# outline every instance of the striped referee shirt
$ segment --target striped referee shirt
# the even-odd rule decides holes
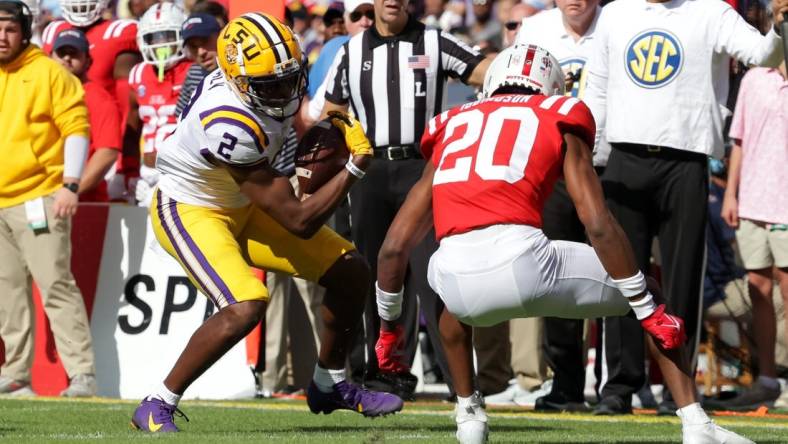
[[[446,98],[446,83],[448,76],[466,81],[483,57],[478,53],[448,33],[426,27],[410,16],[408,22],[399,35],[388,37],[380,36],[374,26],[352,38],[340,48],[327,76],[326,100],[336,104],[350,104],[374,146],[379,147],[418,144],[428,120],[443,110]]]

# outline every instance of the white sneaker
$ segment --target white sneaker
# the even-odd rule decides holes
[[[29,382],[19,381],[13,379],[6,376],[0,376],[0,395],[13,396],[35,396],[35,394],[32,390]]]
[[[522,392],[517,394],[514,399],[514,403],[519,406],[526,407],[534,407],[537,399],[541,397],[546,396],[552,391],[552,378],[546,381],[539,387],[531,391],[522,390]]]
[[[96,377],[92,374],[79,374],[71,378],[69,386],[59,394],[63,397],[92,397],[96,395],[97,389]]]
[[[467,405],[460,405],[459,400],[455,407],[455,420],[457,424],[456,438],[460,444],[483,444],[487,442],[488,432],[487,416],[483,404],[483,399],[480,393],[476,392],[471,396]]]
[[[682,428],[683,444],[755,444],[754,442],[722,427],[711,421],[707,423],[698,425],[684,425]]]
[[[511,405],[515,405],[517,397],[528,395],[530,392],[520,387],[520,386],[516,381],[508,387],[504,391],[484,397],[484,401],[486,405],[495,405],[500,406]]]
[[[774,402],[774,407],[780,409],[788,409],[788,389],[785,389],[782,393],[780,397]]]

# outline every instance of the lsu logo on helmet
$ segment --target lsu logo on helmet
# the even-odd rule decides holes
[[[659,88],[671,82],[678,75],[683,65],[683,49],[677,37],[666,30],[648,30],[634,37],[627,46],[625,56],[626,70],[630,78],[638,85],[645,88]]]
[[[248,13],[231,20],[221,32],[217,44],[219,66],[231,88],[248,107],[280,120],[293,116],[297,112],[306,89],[306,61],[300,43],[292,30],[272,16],[262,13]]]

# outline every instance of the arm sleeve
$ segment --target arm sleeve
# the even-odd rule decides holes
[[[337,53],[326,77],[326,89],[325,96],[326,100],[336,104],[347,104],[350,96],[348,85],[348,52],[349,43],[345,43]]]
[[[743,78],[740,85],[737,97],[736,104],[733,115],[729,132],[729,137],[736,139],[743,139],[745,132],[744,124],[746,109],[746,100],[748,93],[750,80],[753,70],[750,70]]]
[[[714,48],[715,52],[728,54],[747,65],[754,65],[776,67],[780,64],[782,57],[782,41],[773,28],[764,36],[757,30],[746,22],[744,18],[735,10],[728,5],[721,2],[722,14],[719,21],[718,32]]]
[[[52,118],[63,139],[74,134],[89,137],[89,122],[87,109],[84,99],[84,90],[79,80],[63,68],[55,65],[51,83]]]
[[[441,54],[442,67],[451,77],[458,78],[465,83],[475,68],[484,58],[479,52],[472,49],[466,44],[447,32],[440,31],[439,43]]]

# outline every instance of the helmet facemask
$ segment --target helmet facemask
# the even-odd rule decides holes
[[[290,61],[282,63],[277,66],[279,73],[263,77],[240,76],[235,78],[234,85],[242,99],[253,110],[261,112],[278,120],[283,120],[296,114],[304,97],[307,86],[305,63],[299,63],[292,59]]]
[[[96,22],[100,19],[103,12],[107,7],[109,2],[108,0],[60,0],[60,4],[63,17],[71,24],[78,27],[86,27]]]

